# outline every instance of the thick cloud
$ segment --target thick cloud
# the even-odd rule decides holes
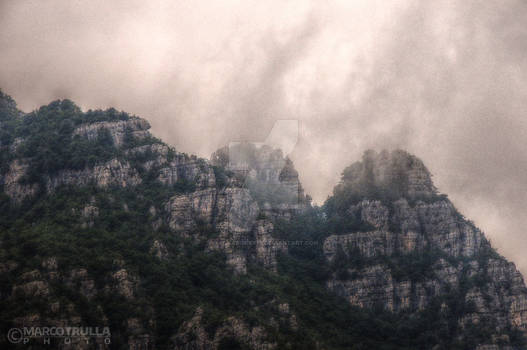
[[[151,121],[154,133],[181,150],[205,156],[230,141],[247,140],[263,141],[277,119],[298,119],[301,127],[299,143],[292,155],[307,191],[319,202],[323,201],[339,178],[339,173],[367,148],[404,148],[422,158],[435,176],[436,184],[464,213],[486,231],[495,246],[527,272],[526,240],[527,168],[527,3],[519,0],[459,1],[346,1],[324,2],[290,1],[145,1],[134,0],[44,1],[0,0],[0,87],[15,98],[23,110],[30,110],[57,98],[70,98],[86,109],[113,106],[144,117]]]

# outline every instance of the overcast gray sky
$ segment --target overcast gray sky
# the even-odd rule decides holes
[[[299,119],[300,139],[292,155],[306,189],[320,204],[327,197],[344,167],[359,159],[365,148],[404,148],[420,157],[430,169],[440,190],[448,194],[461,211],[485,231],[495,247],[527,273],[527,214],[527,117],[527,2],[518,0],[340,1],[238,1],[48,0],[0,0],[0,87],[16,99],[21,109],[29,111],[56,98],[71,98],[84,109],[112,106],[149,119],[155,134],[179,150],[208,157],[215,149],[232,141],[246,140],[263,141],[277,119]]]

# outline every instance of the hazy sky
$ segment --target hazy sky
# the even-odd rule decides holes
[[[71,98],[84,109],[113,106],[150,120],[155,134],[182,151],[208,157],[215,149],[232,141],[246,140],[263,141],[277,119],[297,119],[300,126],[300,139],[292,155],[306,189],[320,204],[331,191],[344,167],[358,159],[366,148],[404,148],[422,158],[433,174],[437,187],[448,195],[467,217],[476,221],[500,252],[510,258],[527,274],[527,214],[527,2],[518,0],[383,1],[249,1],[39,0],[0,0],[0,87],[16,99],[21,109],[29,111],[56,98]]]

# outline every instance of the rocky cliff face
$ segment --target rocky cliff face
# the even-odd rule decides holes
[[[79,136],[87,138],[89,140],[96,140],[102,130],[109,133],[115,146],[120,147],[122,146],[126,137],[132,137],[140,140],[150,136],[148,129],[150,129],[149,123],[143,119],[135,117],[130,117],[128,120],[112,122],[101,122],[81,124],[73,130],[73,136],[79,135]]]
[[[38,311],[34,310],[26,314],[20,314],[12,320],[12,325],[19,328],[28,327],[56,327],[82,327],[86,325],[86,313],[77,304],[60,296],[57,286],[60,285],[78,293],[79,297],[91,304],[94,313],[101,321],[101,326],[108,325],[108,319],[100,303],[100,297],[114,295],[121,297],[130,302],[134,302],[140,289],[139,284],[139,279],[124,268],[121,262],[116,261],[112,273],[104,277],[104,286],[95,282],[96,276],[88,272],[86,268],[76,268],[60,270],[56,257],[51,257],[43,261],[41,266],[37,269],[21,274],[12,288],[12,295],[7,297],[8,300],[38,300],[45,301],[44,306]],[[137,325],[138,321],[134,318],[125,319],[126,330],[130,333],[129,340],[130,347],[151,343],[151,337],[142,326]],[[60,346],[66,349],[78,349],[109,348],[102,338],[96,339],[82,338],[73,338],[71,344],[62,344],[54,342],[51,346]],[[152,309],[144,308],[142,312],[152,321]]]
[[[484,319],[492,319],[494,330],[498,334],[512,326],[525,329],[527,325],[525,321],[527,291],[523,278],[514,265],[493,251],[482,232],[460,214],[446,197],[437,195],[428,171],[418,159],[402,151],[376,153],[371,151],[366,153],[362,161],[354,164],[344,171],[342,181],[335,191],[335,197],[352,197],[359,192],[361,196],[351,203],[344,201],[340,210],[349,218],[363,223],[370,228],[359,232],[342,232],[325,238],[323,251],[328,261],[340,267],[327,282],[327,287],[348,300],[351,304],[369,308],[377,306],[396,312],[421,311],[454,290],[457,296],[470,304],[469,310],[459,320],[461,327],[470,322],[476,325]],[[449,307],[445,302],[444,309]]]
[[[94,143],[100,135],[104,133],[109,136],[112,142],[107,146],[120,150],[124,148],[122,152],[115,152],[115,156],[104,162],[97,161],[91,166],[87,166],[80,169],[73,169],[69,167],[61,167],[50,173],[44,175],[43,181],[27,181],[28,170],[31,166],[32,159],[27,157],[23,158],[13,157],[8,164],[8,170],[0,179],[0,184],[4,184],[4,191],[12,200],[19,202],[28,197],[34,196],[38,189],[50,194],[62,186],[85,186],[92,185],[103,188],[110,186],[122,187],[135,186],[143,181],[138,172],[155,171],[160,182],[167,185],[175,185],[178,181],[195,182],[200,186],[214,186],[214,178],[211,168],[206,166],[206,161],[175,152],[165,145],[157,142],[146,140],[153,137],[147,131],[151,126],[144,120],[135,117],[128,120],[113,122],[99,122],[92,124],[82,124],[76,128],[71,135],[63,135],[71,139],[61,139],[63,143],[73,142],[78,136]],[[123,145],[125,138],[138,142],[145,142],[148,144],[132,147]],[[20,138],[18,143],[24,145],[24,141]],[[135,166],[131,166],[130,161],[136,162]],[[140,158],[146,159],[143,163]]]
[[[95,144],[103,135],[109,139],[107,146],[116,150],[113,157],[104,162],[98,162],[80,169],[64,167],[43,175],[41,181],[28,181],[27,177],[33,159],[12,157],[8,164],[8,170],[0,179],[5,192],[15,204],[32,198],[40,191],[50,195],[58,189],[69,186],[79,187],[94,186],[102,189],[111,187],[124,188],[136,187],[144,182],[146,177],[153,178],[160,184],[167,186],[167,193],[172,188],[180,186],[188,187],[183,191],[178,191],[165,202],[153,209],[155,218],[154,228],[166,224],[175,234],[194,240],[206,240],[208,249],[217,250],[227,253],[229,262],[237,272],[245,272],[247,260],[254,260],[271,269],[276,268],[276,255],[285,249],[275,247],[272,236],[273,226],[271,218],[289,216],[307,205],[297,174],[290,160],[283,158],[280,151],[264,147],[252,154],[252,167],[245,172],[227,167],[221,173],[223,184],[217,184],[214,168],[208,161],[177,152],[153,138],[148,131],[150,125],[145,120],[135,117],[129,117],[125,120],[88,123],[84,122],[74,128],[62,142],[74,142],[80,138]],[[216,238],[196,233],[204,227],[217,232]],[[273,196],[273,191],[283,192],[285,187],[288,192],[287,198]],[[252,186],[251,179],[258,179],[269,188]],[[259,202],[254,197],[270,194],[266,199]],[[98,212],[98,208],[89,205],[90,212]],[[212,158],[216,159],[223,150],[218,150]],[[89,220],[82,225],[90,225]],[[90,215],[83,213],[85,218]]]
[[[234,317],[229,317],[215,332],[211,337],[202,324],[203,309],[198,308],[191,320],[184,323],[180,328],[179,332],[174,336],[175,350],[181,350],[189,348],[199,349],[238,348],[244,346],[251,349],[264,349],[269,350],[276,349],[276,345],[268,340],[268,335],[263,327],[250,327],[241,320]]]
[[[172,196],[164,209],[169,212],[168,225],[174,231],[187,236],[201,226],[209,227],[216,233],[211,236],[203,236],[198,239],[206,240],[207,249],[223,251],[227,253],[228,261],[237,272],[245,272],[249,261],[255,261],[265,267],[275,271],[277,255],[288,250],[273,237],[273,221],[279,218],[288,218],[309,206],[298,179],[298,175],[290,160],[283,157],[280,151],[265,147],[258,149],[251,145],[242,145],[243,149],[237,148],[236,162],[229,160],[228,148],[220,149],[212,155],[212,162],[222,183],[220,186],[204,186],[195,192]],[[194,239],[199,236],[193,235]]]

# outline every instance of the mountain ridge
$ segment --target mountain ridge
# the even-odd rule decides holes
[[[221,148],[208,160],[178,152],[151,135],[146,120],[113,109],[83,112],[69,100],[55,101],[33,112],[22,115],[13,100],[2,93],[0,100],[1,193],[0,198],[0,261],[2,330],[24,326],[101,324],[112,328],[112,348],[136,347],[185,349],[268,348],[342,349],[351,348],[422,349],[525,349],[524,330],[527,323],[527,289],[517,268],[494,251],[483,233],[457,211],[445,195],[438,193],[423,162],[404,151],[365,152],[362,160],[347,167],[332,195],[322,207],[312,206],[300,183],[292,162],[276,150],[241,144],[238,149]],[[76,342],[71,348],[96,346]]]

